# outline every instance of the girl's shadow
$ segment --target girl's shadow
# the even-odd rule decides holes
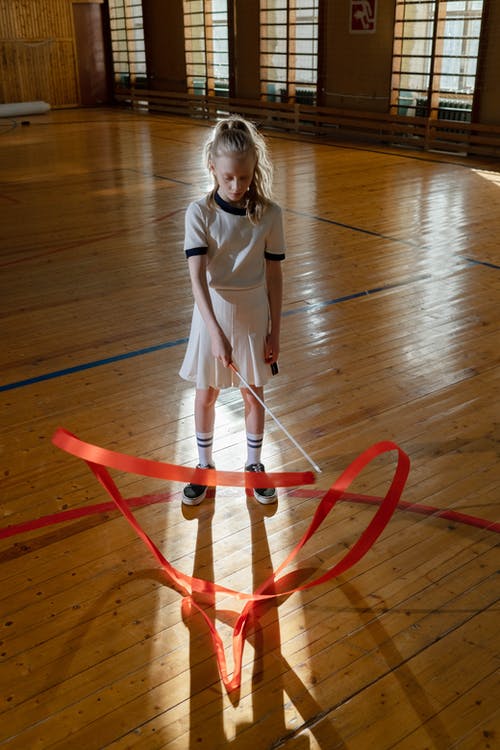
[[[278,608],[288,596],[280,597],[279,593],[306,581],[316,570],[304,568],[280,578],[278,591],[275,585],[266,589],[266,593],[276,593],[279,597],[260,602],[254,605],[246,626],[245,638],[255,651],[251,689],[252,721],[238,724],[234,721],[236,736],[231,740],[226,737],[223,718],[225,690],[220,677],[209,630],[201,614],[185,617],[190,633],[190,748],[197,748],[208,739],[213,747],[227,747],[237,742],[243,733],[255,735],[254,747],[259,747],[266,737],[266,745],[289,736],[294,737],[294,748],[310,748],[309,737],[305,734],[298,735],[286,725],[285,700],[298,699],[300,704],[295,707],[301,712],[304,723],[325,713],[281,653],[281,638]],[[276,512],[276,506],[260,506],[253,497],[247,497],[247,506],[250,518],[251,532],[253,589],[254,591],[270,577],[273,567],[264,518]],[[195,516],[191,508],[183,512],[186,518],[198,521],[196,546],[192,576],[214,581],[213,538],[212,524],[215,504],[211,498]],[[216,619],[233,628],[239,612],[216,611],[215,597],[204,594],[202,598],[193,594],[193,600],[202,608],[216,627]],[[318,726],[308,726],[320,747],[325,747],[335,739],[336,747],[344,747],[330,721],[324,719]],[[240,689],[227,694],[236,711],[240,701]],[[210,707],[207,706],[207,688],[210,689]],[[200,653],[207,657],[200,660]],[[202,719],[209,716],[209,722]],[[264,728],[269,721],[269,729]]]

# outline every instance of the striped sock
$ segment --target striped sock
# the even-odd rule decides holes
[[[258,435],[247,433],[247,465],[258,463],[261,461],[261,455],[263,440],[263,434]]]
[[[200,433],[196,432],[196,438],[200,465],[205,466],[213,463],[212,455],[213,441],[213,432],[209,433]]]

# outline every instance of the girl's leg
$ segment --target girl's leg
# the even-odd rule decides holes
[[[247,440],[247,465],[260,463],[264,431],[265,415],[265,410],[250,390],[246,388],[241,389],[245,407],[245,421]],[[262,401],[264,396],[264,391],[263,387],[256,387],[252,385],[253,389]]]
[[[210,387],[209,389],[197,389],[195,397],[195,427],[199,458],[199,466],[204,467],[213,467],[212,453],[215,416],[215,406],[219,391]],[[187,505],[194,506],[199,505],[206,496],[207,486],[190,483],[184,487],[182,502]]]
[[[211,387],[207,389],[197,389],[195,397],[195,427],[199,458],[199,463],[203,466],[212,465],[212,458],[213,440],[215,417],[215,406],[220,391]]]
[[[261,460],[262,445],[264,432],[265,410],[262,405],[249,389],[241,388],[245,406],[245,419],[247,439],[247,452],[246,471],[257,472],[262,472],[265,470]],[[275,488],[254,488],[254,497],[262,504],[268,504],[276,502],[277,497]],[[262,387],[256,387],[252,385],[252,388],[262,401],[264,394]]]

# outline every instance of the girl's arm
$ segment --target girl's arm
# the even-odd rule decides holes
[[[207,255],[195,255],[188,258],[188,264],[194,300],[206,325],[211,341],[213,356],[221,361],[227,368],[232,360],[232,349],[230,344],[219,325],[215,317],[208,287],[207,276]]]
[[[266,280],[270,311],[270,331],[266,339],[265,352],[265,360],[270,364],[277,362],[280,350],[280,334],[283,288],[283,281],[281,261],[273,260],[266,260]]]

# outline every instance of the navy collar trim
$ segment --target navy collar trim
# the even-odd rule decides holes
[[[246,209],[237,207],[227,202],[222,199],[218,192],[216,192],[214,197],[215,201],[220,208],[230,214],[242,216],[246,216]]]

